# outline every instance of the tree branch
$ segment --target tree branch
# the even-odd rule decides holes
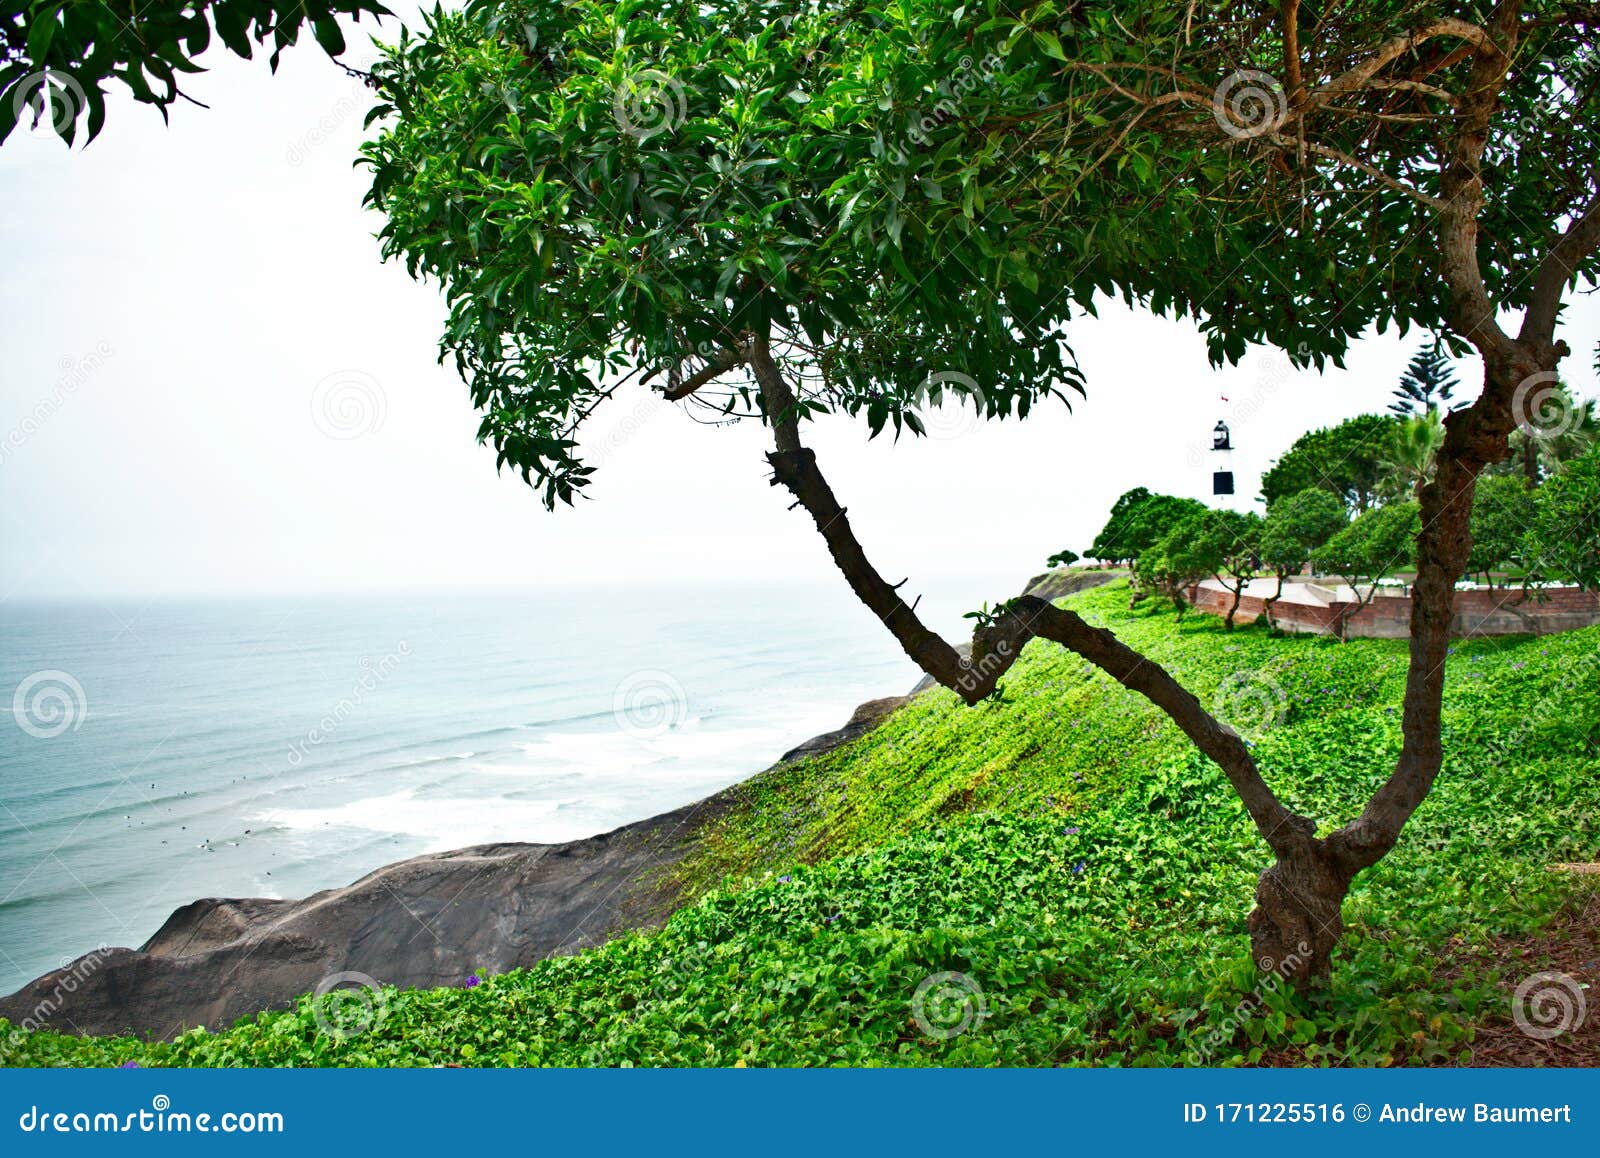
[[[988,697],[1034,635],[1063,645],[1155,704],[1208,756],[1222,768],[1268,845],[1279,855],[1304,847],[1312,838],[1315,823],[1286,809],[1265,782],[1240,735],[1214,718],[1160,665],[1129,648],[1107,630],[1091,626],[1078,615],[1034,596],[1022,596],[974,633],[970,658],[963,659],[953,646],[922,623],[867,558],[809,448],[799,440],[797,400],[771,356],[765,336],[752,342],[750,362],[760,388],[764,410],[774,429],[776,449],[768,455],[776,484],[784,485],[813,518],[839,569],[859,599],[883,621],[917,666],[971,705]]]
[[[1578,265],[1600,246],[1600,170],[1591,171],[1591,182],[1598,187],[1595,196],[1583,213],[1573,222],[1540,264],[1519,337],[1523,341],[1546,347],[1553,342],[1555,325],[1563,294]]]
[[[669,401],[677,401],[689,396],[722,374],[747,362],[746,356],[733,350],[723,349],[713,356],[706,366],[681,382],[662,391],[664,398]]]

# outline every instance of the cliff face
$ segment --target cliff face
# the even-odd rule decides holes
[[[135,1033],[166,1038],[195,1025],[222,1027],[259,1010],[283,1007],[337,973],[357,972],[385,984],[417,988],[462,984],[475,969],[499,972],[599,943],[622,930],[654,927],[673,911],[676,897],[661,873],[691,851],[704,825],[728,806],[727,793],[593,838],[557,845],[493,844],[415,858],[383,867],[352,884],[298,900],[202,899],[178,909],[140,950],[117,948],[89,954],[0,1000],[0,1015],[19,1027],[97,1034]]]
[[[657,927],[679,902],[668,870],[692,853],[709,826],[739,800],[744,788],[737,785],[705,800],[595,837],[557,845],[493,844],[418,857],[386,866],[347,886],[296,900],[207,898],[182,906],[140,949],[114,948],[88,954],[0,999],[0,1015],[16,1026],[101,1035],[127,1032],[167,1038],[193,1026],[223,1027],[260,1010],[283,1007],[340,973],[357,973],[381,984],[421,988],[462,984],[475,969],[500,972],[598,944],[622,932]],[[910,697],[891,697],[861,704],[843,728],[814,738],[785,754],[783,761],[823,754],[871,730]],[[1055,598],[1111,580],[1111,572],[1051,572],[1030,582],[1028,592]]]

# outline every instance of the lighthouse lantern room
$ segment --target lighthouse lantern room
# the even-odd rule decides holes
[[[1213,465],[1213,496],[1231,498],[1235,493],[1234,475],[1232,461],[1231,431],[1224,421],[1219,420],[1213,428],[1213,443],[1212,447]]]

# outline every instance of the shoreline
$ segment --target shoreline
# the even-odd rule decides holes
[[[658,928],[678,907],[679,893],[662,878],[694,852],[707,825],[738,805],[749,784],[772,768],[831,751],[869,731],[930,684],[926,679],[908,694],[875,699],[858,706],[844,726],[795,745],[774,763],[699,801],[590,837],[556,844],[499,842],[413,857],[380,867],[349,884],[297,899],[203,898],[179,907],[139,949],[100,947],[44,974],[0,1000],[0,1015],[21,1029],[48,1028],[70,1033],[168,1038],[194,1026],[223,1027],[246,1015],[286,1006],[341,974],[344,980],[419,989],[461,984],[478,969],[499,973],[597,945],[621,934]],[[1034,577],[1023,590],[1052,600],[1120,578],[1122,571],[1053,571]]]

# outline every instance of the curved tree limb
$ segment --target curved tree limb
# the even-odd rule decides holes
[[[1280,856],[1302,851],[1311,841],[1315,823],[1286,809],[1263,779],[1245,743],[1235,731],[1216,719],[1160,665],[1125,645],[1108,630],[1092,626],[1076,614],[1031,595],[1012,600],[993,620],[974,631],[971,658],[963,659],[954,647],[925,625],[869,561],[812,453],[799,439],[797,399],[773,359],[765,337],[753,341],[750,362],[760,389],[763,407],[774,429],[776,449],[768,455],[776,483],[785,486],[813,517],[839,569],[861,601],[878,615],[918,667],[971,705],[991,695],[1030,639],[1036,636],[1061,644],[1155,704],[1209,757],[1218,763],[1248,810],[1264,840]]]

